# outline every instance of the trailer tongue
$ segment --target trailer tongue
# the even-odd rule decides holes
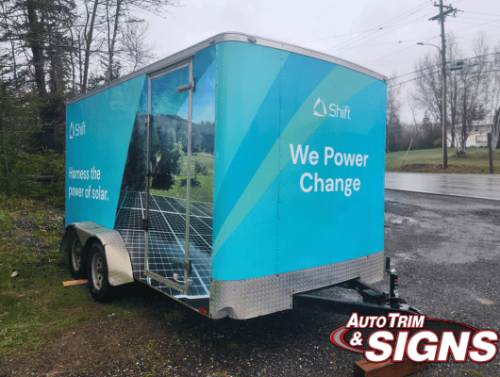
[[[361,315],[368,316],[387,315],[391,313],[397,312],[410,315],[421,314],[421,311],[411,306],[403,299],[399,298],[398,289],[398,276],[395,270],[390,268],[390,258],[386,257],[386,270],[390,278],[390,292],[385,292],[373,287],[357,279],[350,280],[337,285],[337,287],[348,289],[355,291],[362,297],[363,302],[341,300],[309,294],[296,294],[293,298],[293,308],[306,308],[323,311],[341,314],[350,315],[355,312]]]

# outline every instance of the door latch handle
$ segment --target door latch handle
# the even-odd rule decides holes
[[[193,79],[190,83],[177,87],[176,90],[177,93],[180,93],[187,90],[191,90],[194,91],[195,89],[195,78],[193,78]]]

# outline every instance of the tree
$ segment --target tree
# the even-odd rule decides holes
[[[488,75],[486,71],[486,61],[489,49],[485,42],[485,37],[480,35],[475,42],[474,50],[476,57],[474,58],[461,61],[459,65],[463,87],[460,100],[462,107],[459,111],[461,122],[460,131],[458,135],[459,146],[458,153],[465,153],[466,146],[466,142],[471,133],[476,122],[484,120],[486,116],[486,109],[484,105],[485,95],[483,88],[488,85]]]
[[[484,93],[486,97],[483,102],[487,105],[487,114],[492,120],[491,124],[492,142],[493,151],[495,151],[500,142],[500,70],[497,68],[500,67],[500,43],[493,50],[493,54],[491,55],[493,58],[489,65],[490,66],[489,79],[484,81],[485,85],[483,86],[482,93]]]
[[[433,127],[432,121],[431,121],[427,112],[425,110],[421,125],[422,129],[422,135],[423,135],[421,143],[423,148],[434,148],[434,142],[439,136],[439,130],[437,127]]]
[[[413,130],[412,134],[414,142],[414,149],[418,149],[420,145],[420,138],[421,138],[419,130],[419,126],[416,119],[415,111],[416,109],[416,105],[414,101],[410,98],[408,104],[411,110],[414,123]]]
[[[493,119],[492,126],[492,152],[494,152],[498,146],[500,142],[500,136],[499,138],[500,132],[500,106],[495,112]]]
[[[63,95],[66,91],[67,77],[64,69],[71,51],[66,48],[68,44],[68,31],[71,26],[71,20],[74,16],[74,3],[70,0],[56,0],[52,1],[44,0],[7,0],[2,3],[3,32],[2,41],[8,40],[10,44],[12,68],[12,76],[4,79],[5,83],[11,82],[17,92],[9,91],[13,95],[21,96],[34,90],[41,102],[38,108],[40,118],[43,127],[41,131],[35,135],[36,144],[39,149],[48,148],[63,149],[62,136],[64,129],[65,108]]]
[[[386,132],[386,152],[397,150],[399,147],[399,142],[401,135],[400,111],[401,107],[401,103],[399,99],[400,91],[401,87],[394,84],[388,87],[387,98]]]
[[[83,69],[84,69],[82,86],[81,89],[82,93],[85,93],[87,88],[87,83],[91,51],[91,47],[93,40],[93,35],[95,22],[99,0],[94,0],[92,10],[92,12],[90,12],[86,1],[84,1],[86,12],[85,34],[85,60]],[[87,24],[90,20],[90,25]],[[86,29],[88,25],[88,30]]]
[[[440,122],[442,109],[442,85],[441,62],[439,55],[436,54],[435,56],[427,55],[415,65],[415,71],[418,72],[418,76],[415,81],[415,90],[412,95],[412,99],[416,103],[418,107],[427,111],[429,116],[433,118],[435,123]]]
[[[14,191],[14,185],[17,183],[12,178],[16,176],[16,164],[22,151],[30,150],[31,140],[32,134],[40,130],[41,123],[38,117],[38,108],[40,102],[36,95],[27,95],[19,98],[13,95],[6,90],[5,85],[0,86],[0,140],[1,156],[0,165],[2,168],[0,173],[2,176],[0,183],[1,190],[8,194]]]
[[[105,75],[105,82],[111,81],[111,75],[113,64],[113,58],[114,54],[119,22],[120,18],[120,10],[124,0],[116,0],[116,9],[113,22],[113,31],[111,34],[111,22],[112,20],[109,15],[109,1],[106,2],[106,8],[107,30],[107,38],[108,54],[108,58],[107,67]]]
[[[449,115],[447,118],[447,129],[451,134],[451,147],[455,147],[456,141],[456,130],[458,123],[459,106],[460,78],[456,71],[450,71],[447,75],[447,114]],[[462,57],[463,53],[459,48],[457,41],[453,34],[449,34],[447,37],[447,51],[446,58],[447,62],[452,64]]]
[[[52,170],[52,166],[64,167],[63,161],[66,125],[65,101],[85,91],[90,87],[118,78],[125,70],[134,70],[145,64],[152,57],[151,48],[144,43],[147,25],[144,21],[135,19],[134,14],[137,10],[159,13],[164,6],[176,4],[176,0],[2,0],[0,4],[0,190],[11,191],[33,187],[20,177],[32,176],[36,169]],[[135,160],[135,171],[145,171],[145,159]],[[137,152],[142,148],[139,137],[133,137],[140,142],[130,147]],[[162,153],[162,165],[166,164],[167,154]],[[175,130],[171,135],[176,139]]]
[[[154,50],[154,45],[148,44],[145,40],[146,35],[149,31],[149,25],[143,21],[134,21],[136,20],[127,22],[126,26],[126,30],[123,36],[122,42],[123,46],[123,52],[130,64],[130,70],[134,71],[140,68],[156,57],[152,51]]]
[[[43,45],[42,36],[44,33],[44,26],[39,14],[40,10],[40,5],[44,5],[44,3],[33,0],[27,0],[23,3],[19,3],[19,5],[24,6],[27,15],[27,19],[23,26],[27,29],[24,36],[29,44],[32,54],[32,63],[34,70],[35,81],[38,95],[41,98],[46,98],[47,96],[45,77],[45,58],[43,50]]]
[[[122,26],[123,22],[135,22],[140,21],[133,16],[137,11],[146,12],[157,15],[162,13],[165,7],[178,5],[177,0],[108,0],[106,3],[107,47],[107,67],[105,75],[105,82],[111,81],[111,70],[114,63],[114,59],[117,52],[117,42],[121,33],[123,34]],[[126,43],[130,48],[130,39],[124,42],[127,49]],[[135,37],[141,37],[136,32]],[[139,57],[136,54],[135,58]]]

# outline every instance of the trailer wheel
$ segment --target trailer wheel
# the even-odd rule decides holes
[[[72,276],[76,279],[80,279],[85,278],[86,272],[86,260],[84,252],[84,248],[81,244],[80,240],[75,230],[68,230],[68,236],[69,240],[67,249],[68,255],[69,269]]]
[[[95,242],[91,247],[89,252],[87,266],[88,266],[88,272],[87,274],[89,282],[90,291],[95,300],[101,302],[109,301],[112,297],[113,287],[109,284],[108,275],[108,269],[104,250],[100,243]]]

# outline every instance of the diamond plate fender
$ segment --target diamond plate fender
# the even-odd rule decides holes
[[[248,319],[288,309],[293,309],[293,294],[304,292],[329,286],[355,278],[359,278],[367,283],[373,283],[382,279],[384,275],[384,251],[377,253],[328,265],[257,278],[235,281],[227,281],[211,280],[210,317],[214,319],[219,319],[228,316],[234,319]]]
[[[97,238],[103,246],[105,251],[108,268],[108,279],[111,286],[117,286],[132,282],[134,281],[130,257],[120,232],[103,227],[93,221],[68,224],[67,230],[71,228],[75,229],[82,245],[87,245],[87,241],[91,238]]]

